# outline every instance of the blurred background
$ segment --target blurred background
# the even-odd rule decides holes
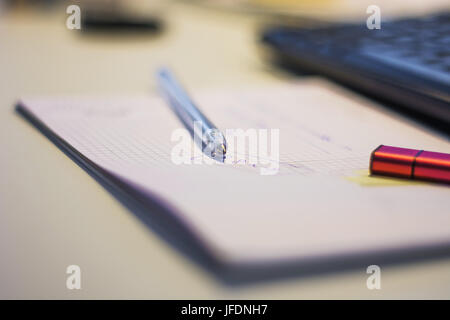
[[[424,262],[402,266],[392,266],[383,274],[387,286],[381,291],[368,291],[365,285],[367,275],[364,270],[303,279],[294,279],[239,288],[222,286],[191,262],[173,251],[166,243],[129,216],[126,211],[92,179],[55,148],[48,153],[41,152],[51,144],[12,111],[19,97],[37,95],[114,94],[147,94],[156,88],[152,75],[156,68],[163,65],[173,68],[194,90],[215,87],[257,86],[264,83],[281,83],[299,76],[273,64],[261,41],[262,31],[273,25],[297,26],[306,28],[338,22],[366,22],[368,5],[375,4],[381,8],[382,20],[442,11],[449,8],[448,0],[416,1],[374,0],[177,0],[84,0],[80,1],[34,0],[0,0],[0,144],[2,151],[0,185],[0,298],[300,298],[441,298],[450,296],[450,260]],[[69,292],[64,288],[65,267],[73,262],[82,265],[87,272],[83,276],[88,285],[78,292]],[[66,25],[69,15],[65,10],[73,3],[81,8],[81,30],[70,30]],[[88,213],[99,212],[94,216]]]

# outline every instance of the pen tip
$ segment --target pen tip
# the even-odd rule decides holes
[[[220,162],[224,162],[225,160],[226,149],[226,145],[225,144],[216,145],[216,146],[211,154],[212,158]]]

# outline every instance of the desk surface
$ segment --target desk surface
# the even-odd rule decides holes
[[[6,14],[0,17],[0,144],[2,150],[0,184],[0,298],[210,298],[214,299],[241,298],[273,298],[450,298],[450,259],[382,267],[382,290],[368,290],[366,286],[367,273],[362,270],[268,282],[236,287],[221,284],[208,273],[180,254],[142,224],[104,189],[46,138],[13,112],[14,103],[22,95],[110,94],[145,93],[154,88],[150,73],[161,64],[172,66],[193,88],[200,88],[285,81],[289,76],[271,69],[259,55],[256,40],[257,18],[176,4],[166,16],[168,28],[159,36],[131,36],[127,37],[83,35],[65,28],[65,9],[50,14],[18,13]],[[66,267],[72,264],[80,265],[82,272],[82,290],[66,290]]]

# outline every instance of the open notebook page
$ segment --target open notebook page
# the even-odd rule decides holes
[[[165,200],[182,221],[191,228],[219,260],[230,263],[270,262],[319,258],[329,255],[345,255],[450,243],[450,188],[436,184],[367,177],[370,152],[381,144],[443,152],[450,152],[450,142],[417,128],[382,111],[374,105],[324,81],[312,80],[277,86],[214,91],[207,93],[194,93],[193,97],[201,109],[220,129],[279,128],[279,168],[274,175],[260,175],[260,164],[241,163],[176,165],[171,160],[171,151],[177,142],[170,139],[174,130],[183,127],[164,101],[156,95],[140,97],[26,98],[21,101],[22,106],[50,128],[56,134],[93,162],[132,185],[148,190]]]

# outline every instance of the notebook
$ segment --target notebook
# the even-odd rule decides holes
[[[183,126],[173,112],[157,93],[141,96],[79,97],[29,97],[21,99],[17,106],[18,111],[109,190],[118,191],[118,198],[143,220],[162,225],[169,240],[177,238],[187,249],[182,251],[192,258],[196,256],[213,270],[219,270],[232,279],[245,279],[258,275],[265,277],[281,272],[305,272],[309,270],[334,269],[369,262],[376,264],[393,260],[447,253],[450,246],[450,190],[448,186],[423,182],[368,176],[370,152],[380,144],[450,153],[450,143],[447,139],[424,130],[364,99],[322,80],[312,79],[279,85],[213,90],[191,93],[200,108],[223,132],[229,129],[279,131],[279,140],[269,151],[278,152],[276,163],[271,162],[275,157],[251,161],[252,151],[247,147],[242,150],[247,160],[206,163],[196,160],[196,145],[192,144],[192,153],[185,163],[177,164],[172,160],[179,142],[177,134]],[[264,168],[270,171],[262,174]]]

